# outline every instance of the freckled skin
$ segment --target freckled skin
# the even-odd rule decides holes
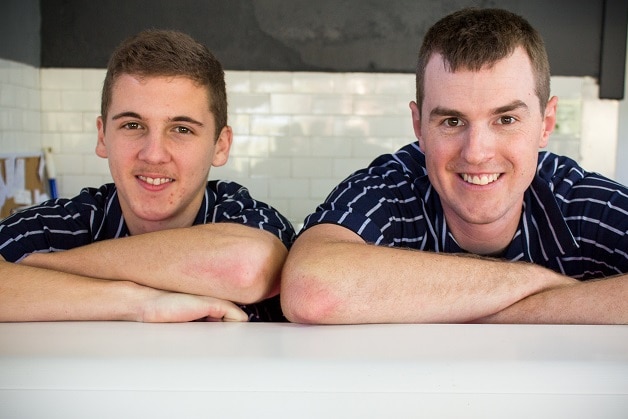
[[[232,135],[230,127],[224,127],[216,142],[214,117],[210,110],[207,90],[186,77],[156,77],[140,78],[130,75],[121,75],[113,87],[112,99],[106,123],[99,118],[97,154],[108,159],[111,172],[119,193],[120,203],[130,230],[133,234],[191,225],[202,201],[210,167],[223,165],[227,161]],[[156,179],[168,178],[173,181],[152,185],[138,177],[144,176]]]

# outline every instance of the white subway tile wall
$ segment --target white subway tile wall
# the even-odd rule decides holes
[[[297,226],[327,195],[336,184],[354,170],[364,167],[377,155],[394,151],[414,139],[408,104],[416,94],[413,74],[308,73],[228,71],[226,75],[229,104],[229,123],[234,129],[234,142],[229,161],[225,166],[211,169],[210,177],[235,180],[248,187],[253,196],[276,207]],[[64,197],[74,196],[84,186],[95,186],[111,181],[106,160],[98,158],[94,152],[96,141],[96,118],[100,112],[100,96],[105,69],[40,69],[0,59],[0,154],[40,152],[43,147],[53,147],[59,193]],[[595,79],[555,77],[552,81],[553,92],[561,97],[559,127],[548,148],[579,160],[588,140],[582,137],[581,122],[590,106],[605,110],[595,113],[596,124],[618,124],[612,109],[616,104],[597,100]],[[605,153],[605,167],[594,169],[609,174],[608,162],[615,159]],[[601,138],[592,138],[593,143],[598,144]]]
[[[40,73],[38,69],[21,64],[6,60],[0,60],[0,153],[15,153],[19,152],[32,153],[37,153],[41,151],[41,143],[40,134],[42,121],[41,114],[40,83]]]

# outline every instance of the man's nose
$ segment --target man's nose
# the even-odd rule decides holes
[[[157,131],[153,131],[148,133],[144,138],[144,142],[140,150],[138,157],[142,160],[152,164],[159,164],[168,161],[170,158],[170,154],[167,136]]]
[[[480,164],[492,158],[494,154],[496,137],[494,133],[487,127],[483,127],[480,125],[471,125],[465,132],[465,136],[461,152],[462,157],[469,163],[475,165]]]

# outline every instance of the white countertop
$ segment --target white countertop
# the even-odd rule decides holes
[[[368,417],[401,417],[616,418],[628,418],[628,326],[453,325],[398,325],[306,326],[291,324],[192,323],[178,324],[148,324],[121,322],[61,322],[57,323],[0,323],[0,418],[122,418],[269,417],[273,418]]]

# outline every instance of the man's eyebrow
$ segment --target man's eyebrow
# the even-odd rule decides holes
[[[127,117],[138,119],[142,119],[140,115],[134,112],[128,111],[124,112],[122,112],[113,116],[112,115],[112,120],[115,120]]]
[[[441,107],[436,107],[430,111],[430,119],[434,119],[438,117],[456,117],[461,118],[465,116],[462,112],[452,109]]]
[[[508,104],[495,108],[490,112],[494,115],[498,115],[520,109],[526,111],[529,109],[526,103],[520,100],[516,100]],[[456,110],[443,107],[435,107],[430,113],[430,120],[439,117],[450,117],[463,118],[465,117],[464,113]]]
[[[175,122],[187,122],[198,126],[203,128],[204,124],[203,123],[192,118],[187,116],[178,116],[171,118],[168,120]]]
[[[516,100],[508,104],[494,109],[493,114],[497,115],[500,114],[507,113],[516,110],[520,110],[527,111],[529,110],[527,104],[520,100]]]
[[[205,125],[203,123],[192,118],[187,116],[176,116],[168,119],[172,122],[186,122],[202,127]],[[137,119],[142,119],[141,115],[135,112],[129,111],[125,111],[127,112],[122,112],[113,116],[111,120],[115,120],[127,117]]]

